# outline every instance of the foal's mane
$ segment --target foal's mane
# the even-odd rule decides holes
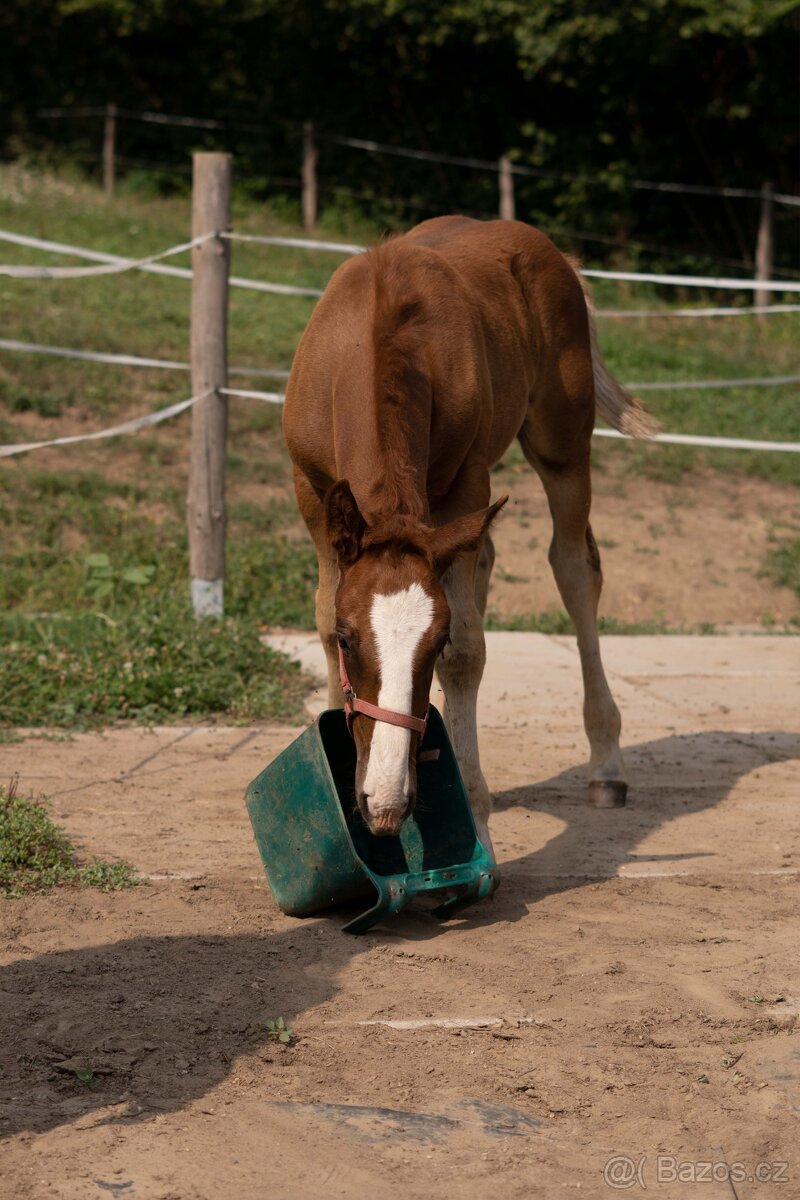
[[[367,257],[372,274],[374,303],[373,328],[373,401],[383,459],[382,463],[383,481],[380,516],[406,515],[420,521],[427,517],[426,485],[431,413],[431,380],[426,366],[424,349],[427,309],[419,272],[420,250],[394,238],[371,250]]]

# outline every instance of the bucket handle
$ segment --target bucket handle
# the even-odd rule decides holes
[[[465,908],[491,895],[498,885],[499,879],[496,870],[492,871],[474,865],[466,864],[452,869],[446,868],[420,875],[407,875],[393,876],[383,880],[371,879],[379,894],[374,906],[344,926],[342,931],[356,935],[364,933],[383,918],[398,913],[414,896],[439,888],[459,888],[458,892],[433,910],[434,915],[442,919],[451,917]]]

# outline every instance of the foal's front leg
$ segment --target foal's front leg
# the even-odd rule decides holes
[[[477,697],[485,663],[485,643],[481,613],[476,604],[475,576],[478,554],[469,554],[457,560],[448,570],[442,580],[451,612],[450,643],[437,663],[436,671],[445,696],[444,718],[462,774],[480,840],[488,850],[493,851],[488,825],[491,808],[491,797],[480,766],[477,731]]]
[[[319,581],[315,599],[315,613],[318,633],[326,655],[328,682],[328,708],[342,707],[344,702],[339,673],[339,663],[335,627],[335,596],[338,583],[338,564],[329,550],[318,549]]]
[[[295,465],[294,470],[295,490],[299,508],[314,542],[318,560],[318,586],[315,598],[315,610],[317,630],[326,656],[328,683],[328,707],[343,707],[343,693],[340,685],[338,655],[335,628],[335,598],[339,574],[338,562],[327,535],[324,506],[304,474]]]

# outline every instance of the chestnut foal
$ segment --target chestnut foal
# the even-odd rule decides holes
[[[596,620],[602,574],[590,522],[590,440],[596,409],[616,428],[639,435],[651,431],[648,415],[609,374],[597,350],[591,313],[577,270],[542,233],[522,223],[449,217],[431,220],[343,264],[334,274],[301,339],[287,389],[283,429],[293,463],[297,499],[318,553],[317,627],[327,656],[330,706],[349,701],[349,721],[357,749],[356,795],[360,811],[374,834],[396,834],[414,805],[417,760],[434,668],[444,691],[446,720],[482,842],[491,847],[487,825],[492,801],[478,759],[476,705],[486,655],[482,624],[494,554],[488,528],[506,498],[490,506],[490,473],[515,436],[544,484],[554,526],[549,558],[563,601],[575,625],[584,681],[584,722],[591,748],[590,798],[600,806],[624,805],[627,787],[619,743],[620,717],[602,670]]]

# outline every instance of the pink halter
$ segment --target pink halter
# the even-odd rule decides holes
[[[418,718],[410,714],[401,713],[377,706],[358,698],[348,676],[341,644],[338,649],[340,681],[345,698],[344,707],[348,731],[352,734],[352,721],[359,713],[371,719],[408,729],[420,735],[420,743],[424,738],[427,727],[429,705],[424,718]],[[418,761],[429,761],[439,758],[439,750],[421,752],[418,756]]]

